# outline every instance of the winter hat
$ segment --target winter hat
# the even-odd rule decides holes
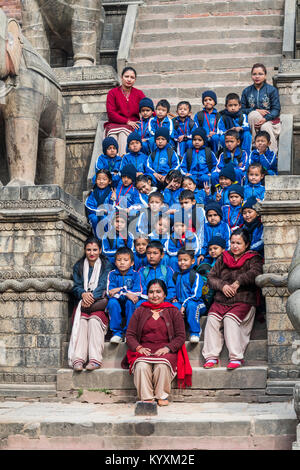
[[[142,98],[139,103],[139,111],[141,111],[141,108],[146,107],[150,108],[153,112],[154,110],[154,105],[153,101],[149,98],[145,97],[146,98]]]
[[[132,180],[134,184],[136,180],[136,169],[133,164],[128,164],[127,166],[126,164],[120,172],[121,173],[121,177],[123,176],[127,176]]]
[[[257,202],[257,200],[255,196],[252,196],[250,197],[244,202],[243,207],[243,211],[246,208],[254,209],[256,212],[256,208],[255,210],[254,206]]]
[[[107,137],[103,140],[102,144],[103,154],[107,155],[106,154],[106,150],[107,152],[108,147],[112,145],[116,147],[116,148],[118,152],[119,146],[118,148],[118,143],[116,139],[112,137]]]
[[[222,209],[219,203],[212,201],[205,206],[205,212],[207,216],[208,211],[211,210],[215,211],[221,218],[221,220],[223,216]]]
[[[130,142],[134,140],[139,141],[142,145],[142,140],[138,132],[134,131],[135,132],[130,133],[127,138],[127,144],[128,146]]]
[[[164,137],[167,141],[168,143],[170,138],[169,130],[165,127],[160,127],[160,128],[156,130],[155,135],[155,140],[160,136]]]
[[[223,176],[229,179],[233,182],[237,181],[236,180],[236,175],[234,167],[235,166],[231,163],[229,163],[223,167],[219,174],[219,179],[222,175]]]
[[[212,237],[208,244],[208,247],[212,245],[216,245],[222,247],[224,249],[226,249],[226,241],[220,236],[215,236],[213,237]]]
[[[202,128],[199,127],[195,129],[192,133],[192,139],[196,136],[201,136],[205,143],[207,142],[207,138],[206,131]]]
[[[238,184],[234,184],[230,186],[229,185],[228,191],[228,195],[233,194],[237,194],[244,198],[244,190],[242,186]]]
[[[202,103],[203,103],[205,98],[208,97],[212,98],[214,101],[216,106],[217,102],[217,97],[215,92],[211,90],[208,90],[202,93]]]

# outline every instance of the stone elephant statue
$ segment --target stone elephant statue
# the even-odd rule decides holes
[[[18,186],[40,184],[57,184],[63,187],[64,181],[66,148],[63,109],[63,100],[60,87],[50,67],[46,62],[33,48],[27,39],[23,37],[19,24],[13,19],[8,20],[2,9],[0,9],[0,149],[2,160],[6,156],[8,175],[3,175],[4,159],[1,168],[1,179],[5,176],[11,186]]]
[[[22,25],[24,34],[34,47],[44,58],[47,62],[53,66],[68,66],[67,60],[68,56],[73,55],[74,66],[83,66],[96,65],[100,54],[100,44],[102,36],[105,14],[102,5],[102,0],[22,0],[21,4],[22,12]],[[51,52],[55,51],[58,56],[51,60]],[[63,50],[65,59],[59,58]],[[59,60],[65,63],[60,64]]]

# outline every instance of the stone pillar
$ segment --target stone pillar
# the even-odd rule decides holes
[[[35,376],[46,377],[55,373],[61,367],[63,358],[63,343],[66,342],[70,312],[69,292],[72,286],[72,266],[83,255],[83,243],[91,230],[86,221],[83,204],[55,185],[48,186],[8,187],[0,188],[0,294],[0,351],[1,381],[15,382],[30,381],[35,382]]]

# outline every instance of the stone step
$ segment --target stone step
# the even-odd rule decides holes
[[[41,397],[45,398],[52,397],[56,396],[56,384],[36,384],[32,385],[24,384],[15,384],[17,383],[6,384],[0,383],[0,397],[28,398],[41,398]]]
[[[172,403],[167,407],[159,408],[157,416],[134,416],[135,404],[95,404],[74,402],[69,404],[55,403],[33,403],[3,402],[0,409],[1,450],[99,450],[104,451],[103,458],[112,457],[109,453],[106,457],[105,450],[177,450],[272,450],[291,450],[296,437],[297,418],[292,403],[251,404],[247,403]],[[120,458],[121,454],[113,456]],[[160,462],[152,460],[153,464]],[[142,457],[148,459],[147,455]]]
[[[266,10],[281,10],[284,6],[284,0],[246,0],[224,1],[220,0],[208,2],[207,0],[201,1],[191,0],[164,2],[151,2],[147,1],[139,8],[142,14],[145,10],[147,13],[170,13],[173,15],[195,14],[199,13],[208,14],[223,13],[242,12],[247,13],[248,11],[263,12]],[[171,5],[172,7],[171,11],[169,10]]]

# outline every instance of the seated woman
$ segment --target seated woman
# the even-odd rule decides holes
[[[251,73],[253,84],[247,87],[243,90],[241,98],[242,112],[248,115],[248,120],[252,134],[253,143],[257,131],[262,130],[267,131],[270,135],[271,141],[269,148],[277,154],[277,139],[280,133],[281,128],[280,119],[280,105],[279,94],[277,88],[271,85],[266,82],[267,74],[266,67],[262,64],[258,63],[253,65]]]
[[[73,324],[69,346],[68,357],[69,365],[76,371],[82,371],[85,363],[89,361],[86,366],[86,370],[93,370],[101,367],[105,336],[108,325],[108,319],[104,311],[106,307],[107,301],[105,294],[108,274],[112,268],[111,264],[101,253],[101,246],[100,241],[96,238],[90,238],[86,240],[84,247],[85,255],[74,265],[73,274],[74,286],[72,292],[78,303],[74,316]]]
[[[217,366],[225,337],[225,342],[228,349],[230,361],[226,368],[230,370],[242,366],[245,350],[249,342],[257,304],[257,293],[258,289],[255,284],[255,278],[262,273],[263,259],[258,253],[249,250],[250,242],[248,232],[240,228],[233,232],[230,238],[230,251],[224,251],[219,257],[208,275],[208,282],[211,288],[215,290],[214,301],[209,310],[204,335],[204,345],[202,353],[206,361],[203,368],[212,368]]]
[[[109,136],[115,138],[118,143],[119,149],[119,154],[121,157],[126,153],[127,141],[128,135],[139,127],[138,122],[140,120],[139,113],[139,103],[141,99],[145,97],[144,93],[133,86],[136,80],[136,72],[134,68],[130,67],[125,67],[121,74],[121,85],[110,90],[107,95],[106,108],[109,121],[104,124],[105,132],[105,137]]]
[[[139,400],[153,402],[156,398],[159,406],[168,405],[168,396],[171,390],[171,383],[177,372],[178,378],[185,382],[183,385],[190,385],[191,369],[185,347],[185,328],[183,318],[178,309],[165,300],[167,293],[166,283],[159,279],[153,279],[147,286],[148,301],[138,307],[131,318],[126,335],[126,339],[128,347],[127,358],[129,365],[130,373],[134,373],[134,382],[137,389]]]

